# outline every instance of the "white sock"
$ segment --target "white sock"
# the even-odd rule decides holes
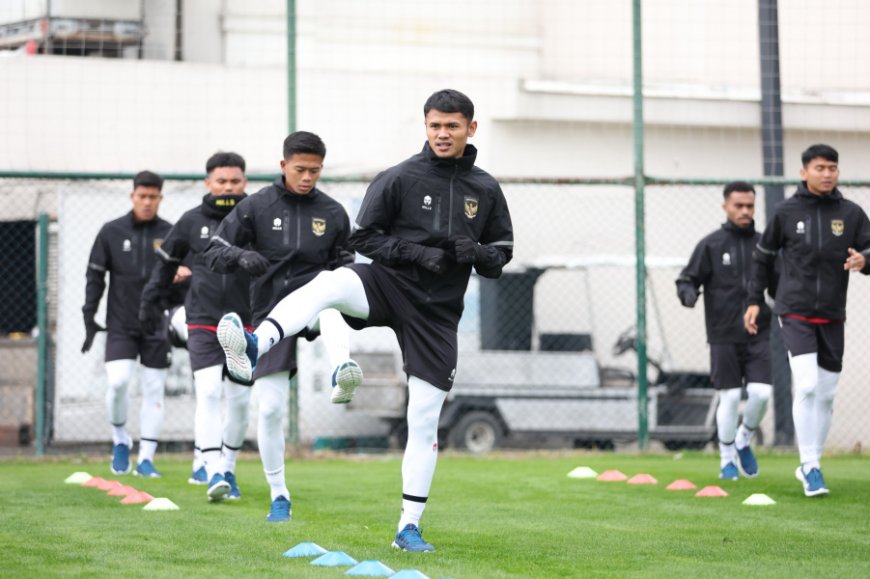
[[[149,460],[153,463],[158,441],[156,440],[151,440],[140,438],[139,445],[137,464],[141,464],[144,460]]]
[[[819,461],[823,454],[825,444],[832,422],[834,399],[840,373],[832,372],[820,367],[818,368],[818,383],[816,392],[815,409],[817,432],[816,444]]]
[[[322,311],[319,316],[319,323],[321,334],[320,338],[324,343],[330,363],[330,371],[350,358],[350,349],[349,345],[350,337],[350,329],[339,311],[331,308]]]
[[[738,420],[738,409],[741,396],[741,388],[730,388],[719,391],[719,400],[716,415],[718,439],[719,437],[720,459],[721,466],[724,466],[730,462],[734,462],[735,452],[735,448],[734,444],[735,440]]]
[[[289,497],[284,472],[284,462],[285,442],[283,428],[283,420],[288,403],[289,385],[289,372],[281,372],[259,378],[255,382],[259,401],[258,444],[264,471],[271,490],[272,500],[280,496]]]
[[[793,416],[801,464],[813,464],[817,465],[820,458],[818,451],[818,429],[816,421],[815,401],[819,372],[819,368],[817,364],[817,353],[810,353],[797,356],[790,356],[790,363],[793,381]]]
[[[223,465],[221,469],[223,473],[230,472],[235,472],[237,457],[240,450],[230,448],[225,445],[222,451],[222,455]]]
[[[328,308],[335,308],[341,312],[362,319],[368,319],[369,308],[363,285],[359,277],[352,269],[340,268],[333,271],[324,271],[317,275],[312,281],[291,293],[280,301],[267,316],[275,322],[265,321],[256,328],[255,333],[258,338],[259,355],[266,353],[282,336],[275,324],[279,324],[285,337],[293,336],[302,330],[322,311]]]
[[[747,386],[748,399],[744,408],[743,417],[743,421],[738,429],[735,443],[737,448],[741,449],[750,445],[752,435],[755,430],[760,424],[765,414],[773,390],[771,385],[762,383],[750,382]]]
[[[192,472],[195,472],[204,465],[201,454],[201,450],[195,443],[194,450],[194,454],[192,466]]]
[[[410,376],[408,381],[409,397],[407,414],[408,426],[408,439],[402,462],[402,477],[403,507],[398,527],[399,532],[408,524],[418,525],[427,501],[436,466],[438,453],[437,438],[438,424],[442,407],[448,393],[415,376]]]
[[[210,482],[213,475],[220,472],[221,462],[221,394],[223,387],[223,366],[212,366],[198,370],[193,373],[194,377],[196,396],[195,425],[195,441],[200,450],[207,473],[207,478]]]
[[[106,363],[107,384],[106,401],[110,423],[113,427],[113,444],[130,444],[130,438],[125,427],[129,402],[128,397],[128,386],[136,364],[136,360],[114,360]]]
[[[159,437],[165,410],[164,405],[164,394],[166,377],[168,373],[168,369],[160,369],[141,367],[140,374],[140,379],[142,391],[142,405],[140,411],[140,440],[139,463],[146,459],[153,461]]]
[[[227,448],[238,450],[242,447],[248,427],[250,412],[250,402],[253,388],[238,385],[225,379],[224,384],[224,390],[226,401],[226,413],[224,418],[223,433],[222,438],[225,452]]]

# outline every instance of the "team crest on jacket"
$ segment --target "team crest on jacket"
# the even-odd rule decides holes
[[[471,220],[475,219],[477,215],[479,206],[479,202],[477,197],[465,196],[464,199],[464,212],[466,217]]]
[[[161,238],[155,238],[152,243],[153,249],[156,250],[160,248],[161,247],[164,240]]]
[[[314,235],[318,237],[323,236],[326,232],[326,220],[322,218],[312,217],[312,231]]]
[[[839,219],[832,219],[831,222],[831,228],[833,235],[838,237],[843,235],[844,231],[844,221]]]

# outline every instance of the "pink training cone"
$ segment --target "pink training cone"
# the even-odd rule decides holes
[[[92,478],[82,484],[81,486],[86,487],[97,487],[100,483],[105,482],[103,481],[105,480],[100,477],[92,477]]]
[[[674,481],[666,487],[666,490],[676,491],[685,490],[693,490],[697,488],[695,484],[688,480],[683,479],[679,479]]]
[[[720,487],[715,485],[713,486],[707,486],[695,494],[696,497],[726,497],[730,495]]]
[[[105,478],[102,482],[97,485],[97,488],[104,491],[109,491],[123,484],[116,480],[105,480]]]
[[[628,478],[625,474],[618,470],[606,470],[595,479],[599,481],[610,482],[620,482],[624,481]]]
[[[628,484],[638,485],[647,484],[657,484],[658,482],[654,477],[649,474],[641,473],[636,475],[627,481]]]
[[[126,505],[132,505],[139,504],[148,503],[153,500],[154,497],[144,491],[140,491],[130,495],[121,500],[121,504]]]
[[[110,496],[120,496],[125,497],[139,492],[138,490],[132,487],[124,485],[122,485],[110,490],[107,494]]]

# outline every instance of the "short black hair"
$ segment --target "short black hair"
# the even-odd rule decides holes
[[[244,174],[246,165],[243,157],[236,153],[219,151],[210,157],[206,163],[206,172],[209,174],[216,169],[220,167],[239,167]]]
[[[446,113],[459,113],[466,117],[469,122],[473,120],[474,116],[474,107],[473,103],[468,96],[454,89],[443,89],[432,94],[426,101],[424,105],[424,116],[434,109]]]
[[[283,144],[283,157],[285,161],[290,159],[294,154],[313,154],[325,159],[326,153],[326,146],[320,137],[313,133],[305,131],[296,131],[287,136]]]
[[[802,153],[801,158],[803,167],[807,167],[812,160],[819,157],[831,162],[838,163],[838,152],[831,146],[824,144],[814,144],[809,147]]]
[[[156,187],[157,189],[162,191],[164,180],[160,175],[154,172],[146,170],[143,170],[135,175],[133,180],[134,190],[138,187],[142,186],[151,187]]]
[[[736,192],[752,192],[753,194],[757,194],[752,184],[745,181],[733,181],[726,184],[723,190],[723,198],[727,200],[731,193]]]

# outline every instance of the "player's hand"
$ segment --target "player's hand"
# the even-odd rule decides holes
[[[185,265],[179,265],[177,270],[172,282],[174,284],[183,282],[190,278],[193,272]]]
[[[695,305],[699,296],[699,292],[694,286],[689,283],[681,283],[677,285],[677,295],[682,305],[688,308],[693,308]]]
[[[760,312],[760,305],[749,305],[744,315],[744,326],[747,332],[751,335],[756,335],[758,331],[757,319]]]
[[[84,320],[86,335],[81,351],[83,354],[88,352],[91,348],[97,332],[101,331],[105,331],[105,328],[96,323],[93,314],[84,314]]]
[[[351,264],[355,262],[355,254],[353,251],[346,249],[341,249],[336,258],[332,263],[332,269],[336,269],[343,266]]]
[[[423,247],[417,262],[422,268],[437,274],[442,274],[446,273],[450,256],[447,252],[441,249],[433,247]]]
[[[855,271],[855,272],[863,270],[866,265],[866,259],[864,255],[853,248],[849,248],[848,253],[849,255],[844,264],[843,269],[847,271]]]
[[[454,250],[457,262],[465,264],[476,264],[480,259],[483,248],[480,244],[465,236],[459,236],[454,241]]]
[[[165,316],[163,309],[160,305],[152,302],[142,301],[139,308],[138,317],[143,334],[148,335],[152,335],[157,333],[162,328]]]
[[[238,262],[240,267],[254,277],[258,277],[266,273],[271,264],[267,258],[255,251],[249,250],[245,250],[240,255]]]

